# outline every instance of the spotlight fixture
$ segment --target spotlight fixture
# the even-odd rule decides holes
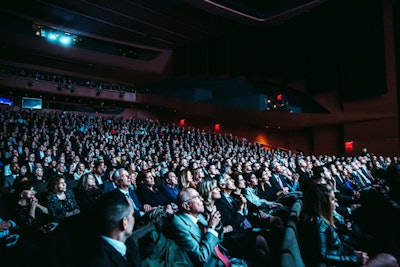
[[[76,44],[81,41],[80,37],[74,34],[60,30],[48,27],[46,27],[42,25],[34,24],[33,27],[34,32],[36,36],[44,38],[50,42],[65,46],[71,46]]]

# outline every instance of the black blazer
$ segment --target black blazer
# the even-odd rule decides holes
[[[351,251],[347,251],[334,228],[327,223],[322,217],[313,217],[313,218],[303,221],[300,228],[300,236],[302,255],[307,267],[308,266],[321,266],[321,264],[326,264],[326,266],[358,266],[362,265],[358,261],[356,255]]]
[[[336,198],[337,198],[340,205],[342,205],[349,206],[355,202],[353,191],[349,188],[342,182],[340,181],[339,176],[338,178],[336,174],[334,177],[334,178],[336,181],[336,190],[337,188],[338,192],[336,192]]]
[[[258,196],[269,201],[276,201],[278,197],[277,193],[281,190],[278,184],[276,183],[269,183],[272,185],[265,183],[263,189],[262,186],[260,184],[256,187],[258,187]]]
[[[242,226],[245,217],[239,213],[238,212],[237,206],[235,202],[234,201],[231,205],[223,194],[220,195],[222,195],[220,199],[216,200],[215,204],[217,208],[221,215],[221,221],[223,225],[230,225],[234,228],[232,229],[235,230],[243,229]]]
[[[91,246],[89,246],[87,251],[82,255],[81,259],[77,265],[79,267],[141,267],[141,259],[137,248],[131,238],[128,238],[126,244],[127,246],[126,259],[113,247],[109,244],[102,238],[98,237]]]

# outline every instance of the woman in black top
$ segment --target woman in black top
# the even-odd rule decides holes
[[[300,241],[302,251],[302,255],[305,262],[306,266],[319,266],[324,263],[327,266],[398,266],[396,259],[391,255],[384,253],[379,254],[371,260],[367,253],[358,250],[350,251],[345,248],[336,231],[336,227],[334,223],[333,212],[336,207],[336,200],[334,191],[332,187],[326,184],[317,184],[310,187],[305,195],[302,219]]]

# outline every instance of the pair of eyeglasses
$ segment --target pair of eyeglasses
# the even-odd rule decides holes
[[[188,202],[194,199],[200,199],[201,200],[202,199],[200,195],[195,195],[197,196],[194,196],[184,201],[184,202]]]

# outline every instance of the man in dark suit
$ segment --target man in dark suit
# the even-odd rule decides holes
[[[96,218],[97,232],[93,242],[84,249],[86,250],[81,257],[78,266],[93,267],[124,267],[141,266],[141,259],[137,248],[131,238],[135,222],[133,215],[134,211],[128,199],[123,195],[116,191],[112,191],[104,195],[98,202],[94,213]]]
[[[140,203],[136,193],[130,188],[131,182],[130,176],[128,172],[123,168],[121,168],[114,171],[112,178],[118,188],[114,190],[126,196],[130,200],[132,205],[134,209],[134,216],[136,220],[137,224],[146,224],[148,221],[148,216],[146,216],[147,213],[156,208],[157,207],[152,207],[148,204],[144,204]]]
[[[332,164],[331,163],[330,168],[332,175],[336,182],[336,190],[335,195],[339,202],[339,204],[349,206],[352,204],[356,203],[360,195],[358,192],[354,191],[347,187],[345,183],[345,179],[342,177],[337,168],[336,165]]]
[[[195,189],[191,188],[185,188],[178,194],[178,202],[179,212],[175,214],[169,229],[170,237],[187,252],[195,266],[229,266],[231,260],[227,257],[226,253],[220,253],[225,249],[220,245],[221,239],[221,235],[217,232],[217,228],[220,224],[221,218],[219,212],[217,211],[212,212],[207,220],[201,215],[204,211],[203,199]],[[247,266],[244,261],[242,266]]]
[[[29,152],[28,159],[24,164],[27,168],[27,176],[31,178],[33,178],[35,173],[36,156],[35,153],[30,153]]]
[[[238,206],[234,199],[231,197],[231,193],[236,189],[233,179],[228,175],[222,175],[218,180],[218,185],[221,191],[221,198],[216,200],[215,204],[218,210],[221,214],[221,220],[224,225],[232,225],[233,230],[237,230],[245,228],[250,228],[252,227],[250,223],[246,221],[245,215],[248,211],[247,210],[246,199],[244,198],[240,206]],[[245,225],[245,220],[247,225]]]

